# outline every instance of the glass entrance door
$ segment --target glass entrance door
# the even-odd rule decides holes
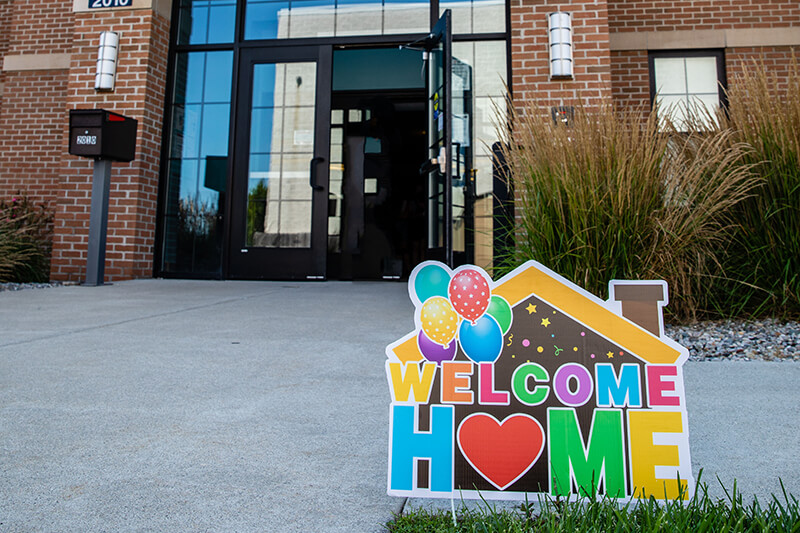
[[[237,115],[237,138],[235,152],[229,261],[229,273],[232,278],[263,279],[324,279],[325,275],[331,69],[331,46],[313,46],[284,49],[243,50],[241,54]]]

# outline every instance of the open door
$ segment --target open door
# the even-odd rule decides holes
[[[428,258],[441,261],[453,267],[473,261],[474,228],[473,224],[474,180],[472,157],[472,69],[468,64],[453,57],[452,48],[451,15],[450,10],[445,10],[426,41],[426,49],[428,56],[427,102],[429,159],[424,168],[428,175]]]
[[[428,57],[427,101],[429,162],[424,167],[428,174],[428,222],[427,258],[441,261],[452,267],[454,266],[453,241],[452,117],[452,35],[450,10],[445,10],[435,25],[425,44]]]

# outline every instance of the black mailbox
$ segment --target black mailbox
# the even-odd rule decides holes
[[[126,162],[134,160],[137,127],[138,123],[135,119],[101,109],[77,109],[70,111],[69,144],[69,154],[97,159]]]

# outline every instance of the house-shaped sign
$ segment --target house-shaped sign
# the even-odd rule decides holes
[[[668,300],[667,284],[662,281],[611,281],[609,300],[603,301],[538,263],[530,260],[495,283],[481,268],[469,265],[452,271],[441,263],[428,261],[417,266],[409,278],[409,295],[415,306],[415,330],[387,347],[386,372],[391,396],[388,475],[388,494],[399,496],[520,500],[541,494],[574,498],[603,495],[620,499],[652,497],[659,499],[690,498],[694,491],[682,370],[688,351],[664,335],[662,311]]]

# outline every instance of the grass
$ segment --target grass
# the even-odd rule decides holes
[[[23,195],[19,194],[6,201],[0,200],[0,282],[47,282],[49,278],[49,264],[53,215],[42,205],[36,205]]]
[[[683,135],[663,132],[655,113],[645,114],[639,110],[615,110],[609,100],[595,109],[577,108],[571,126],[556,125],[549,117],[540,115],[534,107],[511,112],[511,128],[504,140],[506,161],[516,200],[515,247],[506,261],[509,268],[533,258],[598,296],[606,297],[608,282],[613,279],[664,279],[669,283],[671,295],[668,310],[680,322],[701,318],[707,309],[714,309],[713,292],[708,290],[715,278],[724,275],[717,250],[726,249],[733,233],[732,208],[745,199],[758,184],[745,160],[749,147],[735,140],[731,131],[721,130],[705,135]]]
[[[571,125],[556,124],[533,103],[522,109],[509,102],[510,121],[499,128],[515,198],[516,217],[511,231],[514,244],[499,275],[528,259],[535,259],[602,298],[607,297],[607,283],[613,279],[665,279],[670,285],[670,304],[665,310],[676,323],[712,318],[800,317],[800,97],[800,67],[794,58],[785,73],[773,74],[758,61],[731,72],[727,94],[728,108],[713,117],[690,109],[687,132],[676,130],[667,113],[615,109],[611,99],[589,109],[577,105]]]
[[[754,174],[760,178],[760,185],[734,210],[738,225],[734,240],[723,258],[733,279],[738,281],[728,290],[733,296],[730,306],[740,301],[741,314],[784,316],[800,316],[800,97],[800,70],[797,59],[793,58],[787,75],[775,76],[760,62],[747,63],[733,78],[728,91],[729,109],[727,114],[720,114],[719,129],[733,131],[731,141],[748,145],[750,149],[740,163],[751,167]]]
[[[708,496],[707,486],[700,483],[694,497],[687,502],[679,500],[659,502],[653,499],[622,504],[607,498],[596,501],[588,500],[569,502],[549,498],[541,500],[538,505],[524,504],[515,511],[497,510],[485,501],[478,509],[464,509],[458,514],[455,525],[451,513],[440,511],[434,512],[418,509],[396,517],[386,525],[387,532],[396,533],[428,532],[432,533],[467,532],[537,533],[626,532],[681,532],[737,533],[744,532],[796,533],[800,531],[800,505],[795,497],[787,494],[781,482],[782,497],[773,496],[768,505],[762,506],[756,499],[746,504],[735,486],[732,492],[726,491],[727,500],[714,500]]]

